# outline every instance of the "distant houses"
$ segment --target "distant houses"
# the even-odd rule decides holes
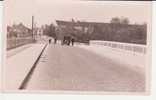
[[[16,37],[16,38],[21,37],[28,37],[32,36],[32,30],[21,23],[19,24],[15,24],[11,26],[7,26],[7,38],[11,38]]]

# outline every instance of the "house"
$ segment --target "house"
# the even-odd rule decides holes
[[[30,29],[22,24],[22,23],[18,24],[15,24],[11,26],[7,26],[7,36],[8,38],[15,37],[27,37],[32,36],[32,33],[31,29]]]

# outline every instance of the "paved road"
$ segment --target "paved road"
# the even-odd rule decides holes
[[[54,45],[50,44],[52,45],[48,45],[39,62],[28,83],[26,87],[26,89],[31,90],[60,90],[91,91],[106,91],[131,92],[129,91],[137,92],[144,91],[145,87],[145,76],[133,70],[129,69],[129,67],[124,66],[115,62],[113,62],[113,60],[103,57],[100,56],[88,51],[81,48],[69,46]]]

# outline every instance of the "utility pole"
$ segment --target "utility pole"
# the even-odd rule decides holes
[[[32,39],[34,39],[34,16],[32,16]]]

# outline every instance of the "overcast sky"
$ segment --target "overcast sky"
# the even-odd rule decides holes
[[[23,22],[26,26],[31,26],[31,16],[34,15],[35,17],[35,21],[39,27],[40,26],[44,24],[56,23],[55,22],[55,20],[65,20],[69,21],[73,18],[77,20],[84,21],[103,22],[108,22],[110,21],[112,17],[128,17],[131,23],[137,23],[142,24],[140,23],[148,22],[151,17],[150,13],[151,9],[151,3],[149,2],[136,2],[120,1],[122,2],[116,1],[88,1],[70,0],[6,0],[5,7],[6,24],[11,25],[15,23]]]

